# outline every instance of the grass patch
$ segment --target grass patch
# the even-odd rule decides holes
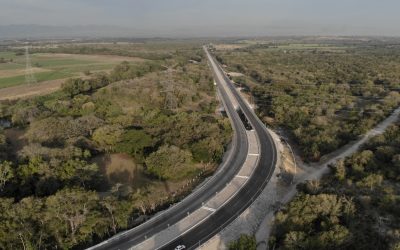
[[[12,59],[14,59],[16,56],[14,52],[5,51],[1,51],[3,52],[0,52],[0,58],[3,58],[7,60]]]
[[[97,63],[94,61],[79,60],[73,59],[58,59],[38,58],[32,58],[32,65],[39,64],[40,67],[46,68],[50,68],[61,66],[65,66],[76,65],[85,64],[85,65]]]
[[[1,64],[0,65],[0,71],[3,70],[8,70],[21,69],[25,68],[25,65],[14,63],[3,63]]]
[[[109,70],[116,66],[118,64],[94,64],[86,65],[82,64],[84,65],[75,65],[67,67],[62,67],[64,66],[59,67],[55,67],[53,68],[54,70],[58,69],[66,73],[78,73],[83,72],[87,70],[91,71],[104,70]]]
[[[35,79],[36,77],[37,82],[41,82],[46,81],[60,79],[70,77],[72,75],[64,72],[51,71],[53,72],[44,72],[35,74]],[[9,87],[20,85],[25,83],[25,75],[21,75],[19,76],[4,78],[0,79],[0,88],[4,88]]]

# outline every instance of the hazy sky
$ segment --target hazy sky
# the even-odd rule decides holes
[[[212,36],[219,35],[223,36],[246,35],[377,35],[400,36],[400,0],[0,0],[0,25],[16,24],[67,25],[115,25],[129,28],[142,34],[166,36]]]

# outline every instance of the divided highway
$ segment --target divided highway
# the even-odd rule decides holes
[[[239,94],[230,80],[225,74],[220,66],[210,54],[208,50],[205,48],[206,53],[211,65],[213,71],[216,76],[222,76],[224,83],[219,82],[219,85],[226,85],[236,99],[239,107],[242,111],[255,131],[259,143],[259,147],[260,156],[256,167],[248,182],[244,186],[229,202],[215,212],[206,220],[200,224],[162,248],[163,249],[174,249],[175,246],[184,245],[189,249],[193,249],[199,246],[208,240],[213,236],[219,232],[241,214],[244,210],[250,206],[263,190],[271,178],[276,166],[277,158],[277,154],[275,145],[271,136],[264,125]],[[216,77],[217,81],[221,77]]]
[[[133,247],[137,249],[150,249],[144,245],[151,236],[155,244],[151,248],[173,249],[179,245],[184,245],[190,249],[200,245],[224,228],[252,203],[264,188],[270,179],[275,168],[276,160],[276,149],[271,137],[262,123],[244,101],[209,52],[205,49],[208,58],[218,84],[218,89],[224,105],[233,127],[234,133],[232,148],[224,162],[215,175],[194,192],[179,203],[137,227],[119,234],[89,249],[128,249]],[[228,183],[232,183],[248,160],[250,133],[252,133],[258,146],[257,157],[252,175],[247,177],[240,189],[234,196],[227,199],[216,209],[206,207],[205,203],[215,197],[218,192],[224,193]],[[174,236],[170,239],[156,239],[160,233],[170,231],[173,225],[178,228],[185,221],[191,224],[188,230],[172,232]],[[246,131],[242,121],[238,114],[237,109],[241,109],[254,131]],[[199,214],[202,219],[196,223],[187,215],[192,214]]]

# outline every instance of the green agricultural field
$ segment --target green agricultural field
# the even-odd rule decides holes
[[[36,77],[37,82],[41,82],[45,81],[61,79],[71,77],[74,75],[61,71],[51,71],[49,72],[43,72],[35,74],[35,79]],[[25,82],[25,75],[18,75],[18,76],[6,78],[0,78],[0,88],[5,88],[14,86],[22,84]]]
[[[0,58],[3,58],[8,60],[11,59],[15,58],[16,56],[14,52],[2,51],[0,51]]]
[[[115,56],[93,55],[68,54],[46,53],[31,54],[31,63],[37,82],[41,82],[68,78],[73,77],[80,77],[84,75],[84,73],[90,72],[109,71],[124,60],[134,62],[145,61],[139,58],[131,58]],[[0,88],[5,88],[25,84],[25,68],[26,63],[25,55],[17,55],[13,52],[4,51],[0,53],[0,57],[6,62],[0,63]]]
[[[1,78],[2,70],[12,70],[21,69],[25,69],[25,65],[14,63],[3,63],[1,64],[0,65],[0,76]]]

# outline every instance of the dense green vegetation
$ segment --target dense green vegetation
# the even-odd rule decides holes
[[[373,138],[356,153],[352,156],[338,162],[332,168],[333,173],[327,176],[321,181],[312,181],[299,185],[299,193],[296,198],[280,211],[276,216],[275,234],[270,241],[270,245],[276,249],[400,249],[400,190],[399,186],[400,176],[400,124],[391,126],[384,134]]]
[[[216,50],[218,60],[227,65],[227,71],[243,73],[243,76],[233,77],[236,82],[250,92],[255,97],[259,113],[263,120],[270,125],[283,128],[300,148],[303,154],[304,159],[308,161],[317,161],[324,155],[331,152],[362,134],[390,113],[400,102],[400,51],[398,45],[379,43],[375,44],[367,43],[355,43],[350,46],[341,44],[312,44],[264,43],[234,49]]]
[[[255,237],[250,235],[242,234],[237,240],[230,243],[228,247],[229,250],[256,250],[257,248],[257,243]]]
[[[64,83],[61,90],[52,94],[18,101],[5,101],[0,103],[0,119],[12,121],[12,127],[0,131],[0,249],[81,249],[122,230],[137,225],[150,215],[168,206],[190,191],[187,184],[197,177],[197,183],[213,171],[221,159],[231,133],[228,119],[215,115],[216,106],[215,91],[209,70],[200,48],[195,48],[174,54],[164,61],[151,61],[141,64],[122,63],[108,74],[96,74],[88,79],[70,79]],[[121,163],[115,170],[106,165],[104,170],[97,162],[98,156],[120,155],[133,160],[136,171],[129,170]],[[133,172],[135,177],[131,183],[111,182],[110,177],[123,177]],[[167,105],[167,98],[176,98],[176,106],[171,108]],[[199,64],[188,63],[193,56],[199,59]],[[170,66],[174,69],[166,74],[164,66]],[[173,87],[166,87],[166,80],[172,83]],[[143,177],[138,181],[137,176]]]

